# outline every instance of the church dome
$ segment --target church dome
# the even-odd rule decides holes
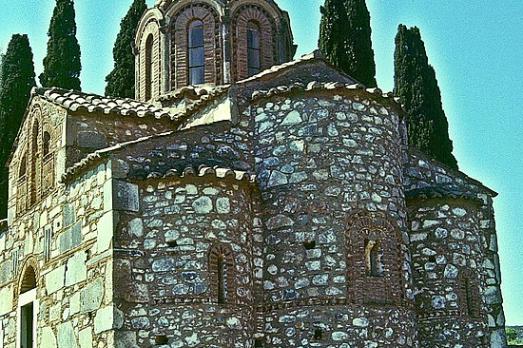
[[[289,61],[293,58],[296,48],[293,43],[293,38],[288,14],[280,9],[273,0],[159,0],[154,7],[145,13],[138,27],[135,42],[136,66],[136,98],[143,101],[154,100],[160,96],[189,85],[221,85],[245,79],[275,65]]]

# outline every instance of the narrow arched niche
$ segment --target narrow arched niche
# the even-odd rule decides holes
[[[34,289],[37,287],[36,274],[35,270],[32,266],[28,266],[25,270],[20,283],[20,289],[19,293],[22,294]]]
[[[37,297],[37,274],[34,267],[31,264],[25,267],[19,281],[17,312],[17,331],[16,335],[17,339],[17,347],[36,348],[37,336],[37,322],[39,307],[39,303]]]

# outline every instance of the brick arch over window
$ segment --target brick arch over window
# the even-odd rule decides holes
[[[27,292],[38,287],[38,280],[39,276],[37,264],[36,260],[32,257],[25,261],[21,269],[20,275],[18,279],[17,290],[17,294],[22,294]]]
[[[44,123],[43,128],[42,136],[41,155],[41,165],[40,163],[41,171],[41,193],[43,197],[50,191],[55,187],[55,158],[56,150],[55,142],[53,137],[57,135],[50,130],[49,124]]]
[[[460,271],[460,274],[458,280],[459,305],[462,316],[470,320],[482,320],[483,313],[482,308],[482,300],[480,290],[480,284],[478,275],[468,270]]]
[[[29,190],[29,194],[30,200],[29,205],[35,204],[39,195],[40,177],[40,159],[41,153],[40,149],[41,139],[41,128],[40,117],[41,115],[39,111],[33,113],[34,118],[30,136],[31,138],[31,157],[32,159],[30,167],[30,174],[28,178]]]
[[[260,31],[260,55],[261,65],[260,70],[268,69],[276,63],[276,47],[275,43],[277,34],[276,25],[271,16],[261,7],[254,4],[246,4],[238,8],[232,16],[233,52],[234,67],[232,71],[233,80],[238,81],[249,77],[248,50],[248,32],[249,26],[256,24]]]
[[[221,84],[222,80],[221,61],[222,63],[221,51],[219,21],[218,14],[211,5],[201,2],[195,1],[179,10],[173,17],[171,24],[171,86],[175,89],[189,85],[190,81],[189,76],[189,31],[192,23],[200,20],[203,24],[203,30],[204,38],[203,42],[204,62],[204,83],[209,84]]]
[[[234,276],[234,256],[230,247],[223,244],[219,244],[212,246],[209,252],[209,277],[211,296],[212,301],[219,304],[228,304],[235,303],[235,296],[236,290]]]
[[[159,25],[155,20],[151,20],[146,26],[141,37],[139,54],[138,72],[137,76],[139,77],[138,100],[147,101],[160,95],[161,91],[160,87],[161,75],[161,56],[160,33]]]
[[[348,300],[352,303],[363,304],[398,305],[402,304],[404,296],[404,284],[402,274],[402,241],[399,229],[394,221],[384,214],[362,212],[352,215],[348,221],[348,228],[346,232],[347,278]]]
[[[23,149],[19,158],[18,166],[16,169],[16,212],[19,216],[23,214],[29,208],[28,189],[28,156],[27,149]]]

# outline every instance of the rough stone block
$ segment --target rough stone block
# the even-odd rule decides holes
[[[70,228],[61,234],[59,240],[60,252],[62,253],[67,251],[79,245],[80,245],[82,239],[81,228],[81,222],[78,222]]]
[[[83,148],[100,149],[108,146],[107,140],[104,135],[98,132],[92,131],[80,131],[77,136],[78,146]]]
[[[114,321],[114,310],[113,306],[108,306],[98,310],[94,319],[94,329],[95,335],[113,329]]]
[[[103,279],[99,278],[89,284],[86,288],[81,291],[80,298],[80,311],[83,313],[91,312],[96,310],[101,307],[104,291],[104,286]]]
[[[114,233],[114,228],[113,219],[114,215],[112,211],[111,211],[104,214],[100,219],[97,224],[97,252],[100,253],[110,248]]]
[[[43,348],[57,348],[57,343],[55,335],[51,327],[45,327],[41,329],[40,333],[41,337],[40,340],[41,344],[40,347]]]
[[[85,280],[87,276],[86,260],[87,256],[85,252],[82,251],[75,254],[70,258],[67,263],[67,267],[65,285],[70,286],[76,284]]]
[[[80,348],[92,348],[93,346],[93,342],[92,329],[93,328],[89,327],[79,332],[79,340]]]
[[[113,197],[114,203],[114,209],[127,211],[138,212],[140,208],[139,199],[139,191],[137,185],[118,180],[115,180],[114,183]]]
[[[58,326],[58,348],[77,348],[78,346],[75,335],[72,323],[70,322],[66,322],[59,325]]]
[[[8,313],[12,311],[13,303],[13,287],[10,285],[4,287],[0,289],[0,316]]]
[[[65,284],[65,266],[63,265],[56,268],[50,272],[45,275],[45,287],[48,294],[52,294],[57,291],[63,288]]]

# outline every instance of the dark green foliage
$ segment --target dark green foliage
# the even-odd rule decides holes
[[[147,7],[145,0],[134,0],[128,12],[121,22],[120,31],[118,35],[113,49],[114,65],[114,69],[106,78],[107,85],[105,92],[106,95],[127,98],[135,98],[135,58],[132,51],[137,28],[140,20]]]
[[[80,76],[81,68],[81,56],[80,47],[76,35],[77,27],[76,29],[74,2],[73,0],[56,0],[56,5],[54,9],[48,33],[49,40],[47,47],[47,55],[43,63],[44,67],[44,71],[39,77],[41,83],[43,87],[58,87],[66,89],[81,90]]]
[[[506,333],[509,346],[510,345],[523,345],[523,327],[519,326],[520,327],[517,326],[513,327],[507,327],[506,329]]]
[[[1,66],[0,75],[1,86],[0,87],[0,217],[5,217],[7,208],[8,170],[6,166],[14,141],[19,129],[30,97],[31,89],[36,85],[32,51],[29,42],[27,35],[20,35],[18,34],[13,36],[3,57]]]
[[[326,0],[324,5],[321,9],[322,15],[320,30],[319,48],[325,57],[336,67],[368,87],[376,87],[374,52],[372,48],[370,20],[370,15],[366,5],[365,0]]]
[[[448,122],[442,106],[440,90],[433,67],[429,65],[424,43],[421,38],[419,29],[415,27],[408,29],[405,25],[400,25],[396,39],[395,64],[395,92],[402,100],[407,115],[409,135],[409,144],[435,159],[455,169],[459,168],[453,153],[453,145],[448,132]]]

